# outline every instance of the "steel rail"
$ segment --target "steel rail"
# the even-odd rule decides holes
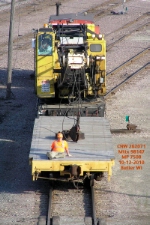
[[[93,219],[93,225],[97,225],[96,211],[95,208],[95,199],[94,186],[91,186],[91,190],[92,204],[92,211],[93,217],[92,215]]]
[[[20,34],[20,38],[19,36],[15,37],[14,42],[13,40],[14,45],[13,46],[13,50],[25,50],[27,48],[27,44],[29,47],[31,44],[31,42],[27,41],[29,42],[23,43],[27,38],[31,38],[33,34],[31,31],[30,33],[28,33],[22,36]],[[8,42],[6,41],[0,44],[1,53],[0,51],[0,56],[4,56],[2,55],[7,54],[8,49],[3,50],[8,44]]]
[[[113,32],[113,33],[115,33],[119,31],[127,28],[135,23],[137,23],[138,20],[138,22],[150,14],[148,11],[147,13],[145,13],[134,20],[129,22],[121,27],[120,27],[114,31]],[[105,37],[110,36],[108,35],[112,34],[112,32],[110,33],[109,33],[105,35]]]
[[[117,7],[123,3],[116,3],[116,0],[109,0],[99,5],[97,5],[94,7],[86,11],[89,13],[94,13],[93,11],[98,11],[99,6],[100,7],[102,7],[100,8],[107,6],[107,9],[105,9],[102,11],[99,10],[100,12],[97,13],[95,12],[96,14],[94,16],[94,17],[98,17],[98,18],[102,17],[107,14],[109,13],[107,12]],[[128,0],[128,2],[130,1],[132,0]]]
[[[110,44],[106,47],[106,51],[108,51],[117,43],[123,40],[135,32],[143,29],[144,27],[149,25],[150,23],[150,22],[147,23],[135,29],[128,34],[125,35],[121,37],[117,40]]]
[[[20,45],[18,42],[21,41],[26,40],[24,39],[31,37],[29,36],[33,35],[33,32],[28,32],[30,33],[25,34],[22,36],[23,35],[19,35],[14,39],[14,43],[16,43],[17,42],[17,46],[13,48],[15,49],[13,50],[22,50],[26,48],[27,47],[27,43],[25,44],[20,43]],[[135,20],[130,22],[127,24],[126,24],[122,27],[115,31],[113,32],[116,32],[121,29],[123,29],[134,23],[140,19],[141,21],[141,19],[149,14],[149,12],[146,13],[139,17]],[[112,5],[112,0],[109,1],[108,0],[106,5],[106,2],[101,4],[100,6],[103,6],[108,5],[110,2]],[[5,42],[0,44],[1,49],[2,48],[4,47],[8,44],[5,40]],[[6,53],[6,50],[4,50],[4,51],[0,53],[0,55],[2,55]],[[95,10],[93,9],[91,9],[87,11],[91,12],[89,11],[91,10]],[[106,14],[106,12],[103,12],[103,14]],[[101,16],[103,16],[102,14]],[[117,5],[118,7],[118,4]],[[115,42],[114,43],[115,45]],[[109,45],[108,46],[109,48]]]
[[[114,3],[117,1],[113,0],[109,0],[109,1],[103,3],[98,6],[97,6],[93,8],[86,11],[89,12],[90,12],[98,7],[108,6],[108,4],[113,4],[114,1]],[[31,3],[31,4],[26,5],[23,7],[28,8],[31,10],[31,6],[32,7],[35,5],[40,6],[40,4],[39,3],[35,4]],[[22,40],[30,36],[31,35],[33,35],[33,32],[29,32],[29,33],[23,35],[21,39]],[[24,10],[24,12],[21,12],[21,16],[26,15],[28,11],[29,10]],[[4,43],[0,44],[0,47],[3,47],[8,44],[6,40]],[[18,42],[18,36],[14,39],[14,43]],[[22,47],[26,47],[26,45],[18,47],[21,49],[19,50],[25,49]],[[19,10],[17,7],[16,12],[16,14],[20,15],[19,14],[18,10],[20,11],[20,7]],[[114,7],[118,7],[119,4],[116,4],[116,6],[112,7],[111,5],[111,9],[115,8]],[[2,55],[6,53],[6,51],[2,51],[0,55]],[[34,12],[35,12],[35,7],[33,10],[29,13]],[[46,2],[45,5],[49,5],[49,2]],[[104,16],[107,12],[103,12]],[[38,11],[41,9],[36,9],[36,11]],[[52,4],[51,6],[56,6]],[[4,20],[5,21],[0,21],[2,22],[6,21]],[[10,4],[9,2],[8,5]],[[96,14],[95,16],[97,16]],[[101,16],[103,16],[102,14]],[[19,36],[21,36],[20,34]],[[17,47],[16,49],[18,49]]]
[[[50,225],[51,223],[51,219],[50,218],[51,214],[51,210],[52,206],[51,208],[52,204],[52,193],[53,189],[51,188],[50,187],[49,192],[48,204],[47,213],[47,217],[46,215],[42,216],[39,216],[39,218],[37,224],[38,225]]]
[[[55,216],[51,218],[52,212],[52,196],[53,190],[52,186],[49,190],[48,208],[47,212],[47,216],[43,216],[39,217],[39,221],[38,221],[37,225],[60,225],[60,220],[59,216]],[[91,190],[92,207],[92,215],[91,217],[87,217],[87,219],[85,223],[87,225],[87,224],[90,225],[98,225],[100,220],[96,217],[95,200],[94,184],[93,182],[90,188]]]
[[[53,189],[51,188],[50,187],[49,194],[49,200],[48,209],[47,220],[47,224],[45,225],[50,225],[50,220],[51,210],[52,206],[51,208],[52,204],[52,193]]]
[[[112,92],[115,93],[118,89],[119,88],[125,84],[125,82],[129,81],[131,79],[136,75],[140,73],[145,69],[146,69],[147,66],[150,65],[150,63],[148,63],[146,64],[138,70],[133,73],[124,80],[109,91],[104,97],[106,99]]]
[[[22,0],[22,3],[19,1],[15,3],[16,10],[15,10],[17,15],[21,16],[22,18],[25,14],[25,16],[35,12],[35,14],[38,10],[38,12],[41,11],[42,8],[41,7],[40,2],[32,3],[33,2],[29,3],[29,2],[25,4],[23,3],[26,1]],[[6,14],[8,11],[9,13],[10,7],[10,3],[6,3],[5,5],[0,5],[0,11],[2,15],[3,13],[3,19],[0,19],[0,21],[1,23],[6,21],[8,18]],[[55,8],[55,4],[49,4],[49,1],[43,1],[43,7],[48,6],[46,7],[50,7],[54,6]],[[8,8],[3,8],[6,7]]]
[[[145,54],[150,50],[150,46],[148,47],[131,58],[119,66],[114,69],[106,75],[107,77],[114,74],[115,73],[119,71],[125,67],[126,66],[130,65],[130,64],[138,59],[140,58],[138,57],[141,57]]]
[[[93,10],[97,10],[98,7],[102,7],[107,6],[110,4],[115,4],[116,2],[116,0],[107,0],[109,1],[104,2],[99,5],[97,5],[94,7],[88,10],[87,12],[92,12]],[[119,5],[117,4],[116,4],[117,6]]]
[[[26,49],[27,44],[21,44],[23,43],[19,44],[18,42],[20,41],[24,41],[23,40],[30,37],[30,35],[33,35],[33,32],[29,32],[29,33],[23,35],[23,36],[18,34],[18,36],[14,38],[14,43],[16,43],[17,41],[17,45],[17,46],[12,49],[15,50],[22,50]],[[109,4],[113,4],[113,2],[114,2],[115,5],[115,0],[114,1],[113,0],[109,0],[109,1],[103,3],[98,6],[95,7],[91,9],[87,10],[87,12],[91,12],[93,10],[98,8],[96,7],[100,7],[107,6]],[[0,48],[2,48],[8,45],[7,41],[4,42],[0,44]],[[31,7],[29,6],[40,5],[38,4],[32,4],[34,3],[27,5],[26,4],[25,8],[29,8],[31,11]],[[5,50],[1,51],[0,56],[2,56],[3,55],[8,53],[6,52],[8,51]],[[27,10],[23,10],[25,11],[22,13],[21,12],[21,16],[26,15]],[[112,5],[110,6],[112,10],[115,7],[118,7],[119,4],[116,4],[113,8]],[[101,16],[103,16],[108,13],[104,11]],[[33,12],[35,11],[35,7],[32,11]],[[38,11],[41,9],[36,9],[36,11]],[[17,12],[18,9],[17,8],[16,11]],[[49,3],[44,4],[46,5]],[[107,12],[109,10],[108,8]],[[53,6],[55,5],[50,5]],[[95,17],[97,16],[96,14]],[[100,17],[99,15],[98,17]],[[19,9],[20,10],[20,7]]]

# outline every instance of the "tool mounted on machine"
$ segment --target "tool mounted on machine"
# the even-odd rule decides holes
[[[73,126],[72,127],[70,130],[64,130],[62,131],[63,135],[63,137],[65,140],[69,140],[70,139],[75,142],[79,141],[77,140],[85,139],[84,133],[80,131],[80,115],[78,115],[76,120],[76,124]]]

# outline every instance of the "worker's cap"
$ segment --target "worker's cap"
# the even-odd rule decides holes
[[[61,133],[57,133],[57,138],[63,138],[63,134]]]

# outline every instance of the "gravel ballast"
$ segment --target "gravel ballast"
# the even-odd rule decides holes
[[[45,215],[45,208],[41,203],[41,199],[47,199],[48,187],[47,182],[43,181],[39,181],[33,182],[31,176],[31,170],[28,159],[36,110],[37,99],[34,93],[34,81],[30,77],[34,70],[33,49],[31,48],[32,28],[38,28],[48,21],[50,14],[55,14],[55,6],[56,1],[34,1],[23,2],[17,6],[15,17],[13,58],[12,93],[10,101],[5,99],[6,92],[7,64],[7,41],[9,33],[9,22],[10,14],[6,6],[1,12],[0,16],[1,22],[0,27],[1,31],[0,46],[2,54],[0,54],[0,158],[0,225],[36,225],[38,220],[39,215]],[[103,207],[103,203],[99,203],[97,211],[97,215],[106,219],[108,225],[150,225],[150,177],[149,175],[150,167],[150,78],[149,69],[148,68],[119,90],[118,89],[117,93],[106,100],[106,117],[110,120],[111,129],[125,129],[127,124],[125,120],[126,115],[130,116],[131,123],[136,124],[137,128],[141,130],[140,133],[121,134],[119,133],[112,134],[115,156],[115,164],[110,182],[106,182],[105,187],[98,182],[96,188],[101,189],[103,195],[106,195],[106,205],[109,201],[108,207]],[[146,27],[141,30],[134,33],[130,36],[117,44],[107,53],[107,73],[115,68],[145,48],[149,46],[149,27]],[[113,37],[110,38],[109,33],[113,33],[118,28],[135,19],[148,11],[150,1],[134,0],[125,3],[128,9],[127,13],[122,15],[113,15],[109,12],[103,17],[95,18],[96,23],[100,25],[101,33],[109,35],[105,38],[109,43],[113,42]],[[129,145],[132,144],[140,144],[145,145],[145,152],[141,155],[144,162],[141,169],[136,169],[136,163],[133,170],[127,169],[121,169],[120,161],[123,155],[118,152],[120,145]],[[105,1],[100,0],[86,1],[72,0],[70,1],[62,1],[62,8],[60,8],[60,13],[75,12],[81,12],[86,11],[93,7],[98,6]],[[120,4],[113,10],[118,11],[122,11],[122,1],[115,1]],[[149,21],[148,15],[143,21]],[[138,150],[135,146],[134,150]]]

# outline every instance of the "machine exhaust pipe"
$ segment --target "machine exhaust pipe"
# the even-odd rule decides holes
[[[56,16],[59,16],[59,6],[62,4],[58,2],[56,4]]]

